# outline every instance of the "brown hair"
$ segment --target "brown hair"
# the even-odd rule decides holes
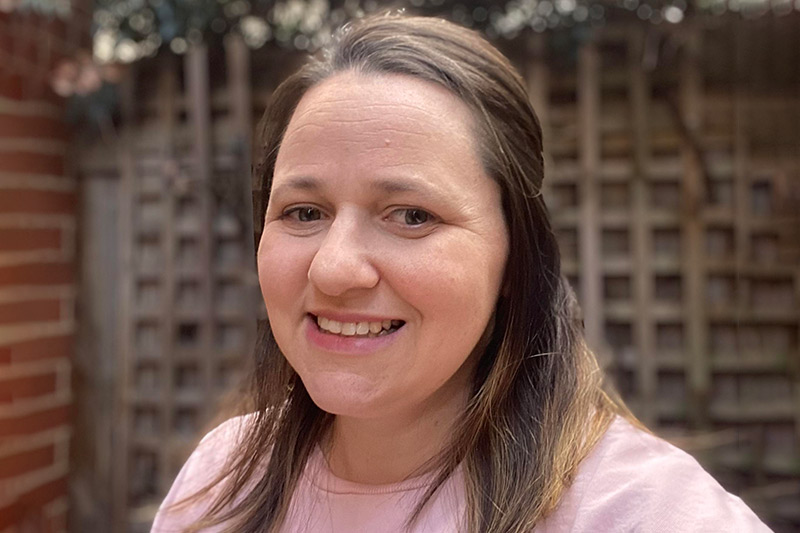
[[[602,391],[602,375],[593,354],[586,347],[573,293],[561,274],[560,255],[541,191],[544,176],[541,127],[528,99],[522,79],[506,58],[476,33],[440,19],[386,15],[360,19],[340,30],[326,49],[278,87],[262,121],[261,161],[257,167],[257,178],[263,180],[261,214],[267,205],[277,153],[293,111],[307,90],[335,74],[346,71],[413,76],[447,88],[471,108],[477,127],[481,159],[487,174],[499,184],[509,236],[509,252],[502,293],[496,307],[494,328],[477,366],[468,403],[461,419],[456,422],[451,441],[432,464],[436,477],[409,520],[411,525],[439,486],[461,465],[464,473],[467,516],[463,517],[469,532],[528,532],[555,508],[582,461],[606,429],[615,412],[624,410]],[[218,482],[222,487],[198,528],[217,523],[231,524],[231,532],[277,531],[284,520],[298,480],[313,449],[329,428],[333,418],[315,405],[295,372],[290,368],[267,327],[260,338],[250,396],[252,416],[226,469],[198,495],[207,494]]]

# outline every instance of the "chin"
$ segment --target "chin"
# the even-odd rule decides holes
[[[365,388],[363,383],[358,383],[353,378],[333,380],[330,376],[326,376],[318,380],[310,379],[303,379],[304,384],[313,402],[321,409],[331,414],[359,418],[371,418],[380,417],[381,413],[386,414],[378,391],[369,388]]]

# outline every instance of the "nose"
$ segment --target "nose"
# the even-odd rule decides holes
[[[373,263],[365,233],[355,218],[341,216],[334,219],[312,261],[308,271],[308,280],[321,292],[330,296],[341,296],[352,290],[373,288],[379,283],[380,275]]]

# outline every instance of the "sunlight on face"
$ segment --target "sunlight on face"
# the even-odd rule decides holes
[[[413,416],[463,400],[472,368],[470,355],[486,329],[498,296],[508,252],[508,240],[498,185],[486,175],[477,156],[470,111],[455,95],[432,83],[401,75],[365,75],[348,72],[335,76],[309,91],[302,99],[289,124],[277,158],[272,189],[258,255],[259,278],[275,340],[317,404],[330,413],[356,417]]]

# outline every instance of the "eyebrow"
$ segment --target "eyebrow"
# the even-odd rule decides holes
[[[430,185],[422,180],[416,179],[380,178],[370,182],[369,187],[382,193],[387,194],[410,192],[429,194],[435,194],[441,191],[439,187]],[[292,190],[315,191],[322,189],[324,185],[322,180],[309,176],[297,176],[289,179],[275,188],[272,194],[279,194],[287,190]]]
[[[308,176],[298,176],[292,178],[276,187],[274,189],[271,193],[271,195],[279,194],[287,190],[302,190],[311,191],[319,189],[323,187],[318,179]]]
[[[385,178],[380,178],[370,183],[370,187],[386,194],[408,192],[429,193],[433,193],[437,191],[439,187],[434,187],[423,181],[418,179],[407,179]]]

